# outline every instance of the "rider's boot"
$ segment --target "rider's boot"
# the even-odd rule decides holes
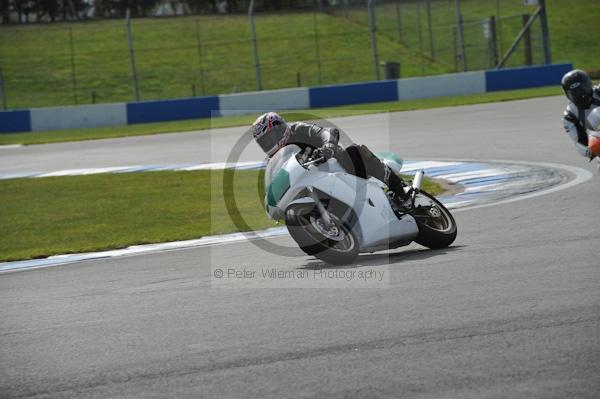
[[[390,190],[394,192],[399,199],[404,200],[409,199],[409,195],[404,191],[405,185],[402,179],[388,167],[386,166],[387,169],[385,182]]]
[[[405,185],[401,178],[388,168],[388,171],[385,182],[388,186],[389,190],[387,194],[390,199],[390,203],[392,204],[392,208],[399,214],[405,213],[411,210],[412,206],[411,198],[409,194],[405,192]]]

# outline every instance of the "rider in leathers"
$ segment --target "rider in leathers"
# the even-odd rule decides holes
[[[288,124],[284,119],[274,112],[269,112],[258,117],[252,126],[253,135],[256,141],[266,154],[271,157],[281,148],[290,144],[295,144],[303,150],[318,151],[325,159],[334,158],[350,173],[362,178],[375,177],[387,185],[399,198],[404,199],[408,196],[404,192],[404,184],[401,178],[397,175],[364,145],[353,144],[343,149],[338,145],[339,137],[339,130],[335,128],[326,128],[313,124],[298,122]]]
[[[588,148],[588,138],[587,129],[597,129],[597,126],[591,126],[590,121],[588,117],[593,109],[600,106],[600,86],[593,86],[590,78],[587,73],[581,70],[573,70],[564,75],[561,82],[562,87],[569,101],[563,116],[563,123],[566,131],[570,138],[574,141],[579,154],[591,160],[597,156]]]

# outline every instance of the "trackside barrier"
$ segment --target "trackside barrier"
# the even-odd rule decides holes
[[[301,110],[310,108],[309,88],[295,88],[293,89],[285,89],[268,91],[243,93],[223,95],[219,95],[219,114],[223,116],[227,116],[247,114],[249,109],[256,113],[265,112],[272,110],[291,109]]]
[[[55,130],[88,127],[97,127],[121,125],[127,124],[127,114],[125,104],[119,103],[113,104],[103,104],[66,107],[37,108],[31,109],[31,131]]]
[[[0,111],[0,133],[37,131],[74,128],[82,128],[205,118],[217,115],[227,116],[262,112],[270,110],[294,110],[376,102],[381,102],[479,93],[555,85],[559,85],[562,75],[573,68],[572,64],[554,64],[548,65],[470,72],[395,80],[388,80],[306,88],[298,88],[180,99],[48,108],[39,108],[28,110]]]
[[[29,110],[17,110],[13,111],[0,111],[0,133],[21,132],[27,132],[31,131],[31,116]]]
[[[438,75],[425,78],[410,78],[398,80],[398,92],[399,100],[404,100],[435,97],[464,95],[478,93],[484,93],[486,90],[486,81],[484,71],[476,71],[457,74]]]
[[[572,64],[555,64],[541,67],[522,67],[502,69],[486,71],[486,91],[490,92],[495,91],[548,86],[551,85],[559,85],[562,76],[573,68]]]
[[[327,107],[354,104],[390,101],[398,101],[398,95],[397,80],[388,80],[386,81],[381,81],[318,87],[309,89],[310,99],[310,108]]]
[[[132,124],[158,122],[189,119],[208,118],[212,116],[212,111],[219,109],[219,103],[218,96],[212,96],[210,97],[204,97],[158,101],[149,101],[130,103],[126,103],[127,115],[127,124]]]

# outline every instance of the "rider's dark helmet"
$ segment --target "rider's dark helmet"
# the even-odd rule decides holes
[[[273,155],[278,150],[287,144],[291,131],[289,126],[281,116],[274,112],[269,112],[258,117],[252,126],[253,136],[256,142],[269,157]]]
[[[561,82],[562,87],[568,99],[579,108],[587,108],[591,105],[593,97],[593,84],[588,74],[581,70],[577,69],[569,72],[564,75]]]

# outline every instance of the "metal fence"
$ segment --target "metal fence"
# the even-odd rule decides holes
[[[415,64],[407,63],[402,76],[410,76],[436,73],[441,70],[451,72],[494,68],[517,36],[528,19],[537,9],[533,6],[526,6],[524,1],[498,0],[453,0],[447,1],[425,0],[378,0],[374,7],[375,13],[376,29],[379,35],[393,39],[416,53],[418,64],[415,71]],[[540,20],[536,18],[525,37],[516,48],[514,56],[510,58],[508,66],[530,65],[544,62],[542,34]],[[368,24],[368,13],[361,5],[347,0],[333,7],[333,13],[358,23]],[[403,59],[402,54],[398,54],[396,59],[402,63]],[[390,44],[384,41],[384,46]]]
[[[222,15],[135,19],[124,21],[109,20],[87,23],[0,27],[0,89],[4,107],[9,108],[129,101],[196,96],[300,86],[314,86],[385,78],[383,62],[398,62],[400,77],[417,76],[492,68],[498,64],[536,8],[524,5],[523,0],[328,0],[294,12],[274,12],[248,3],[248,13]],[[540,22],[538,17],[523,36],[506,62],[507,66],[545,63]]]

